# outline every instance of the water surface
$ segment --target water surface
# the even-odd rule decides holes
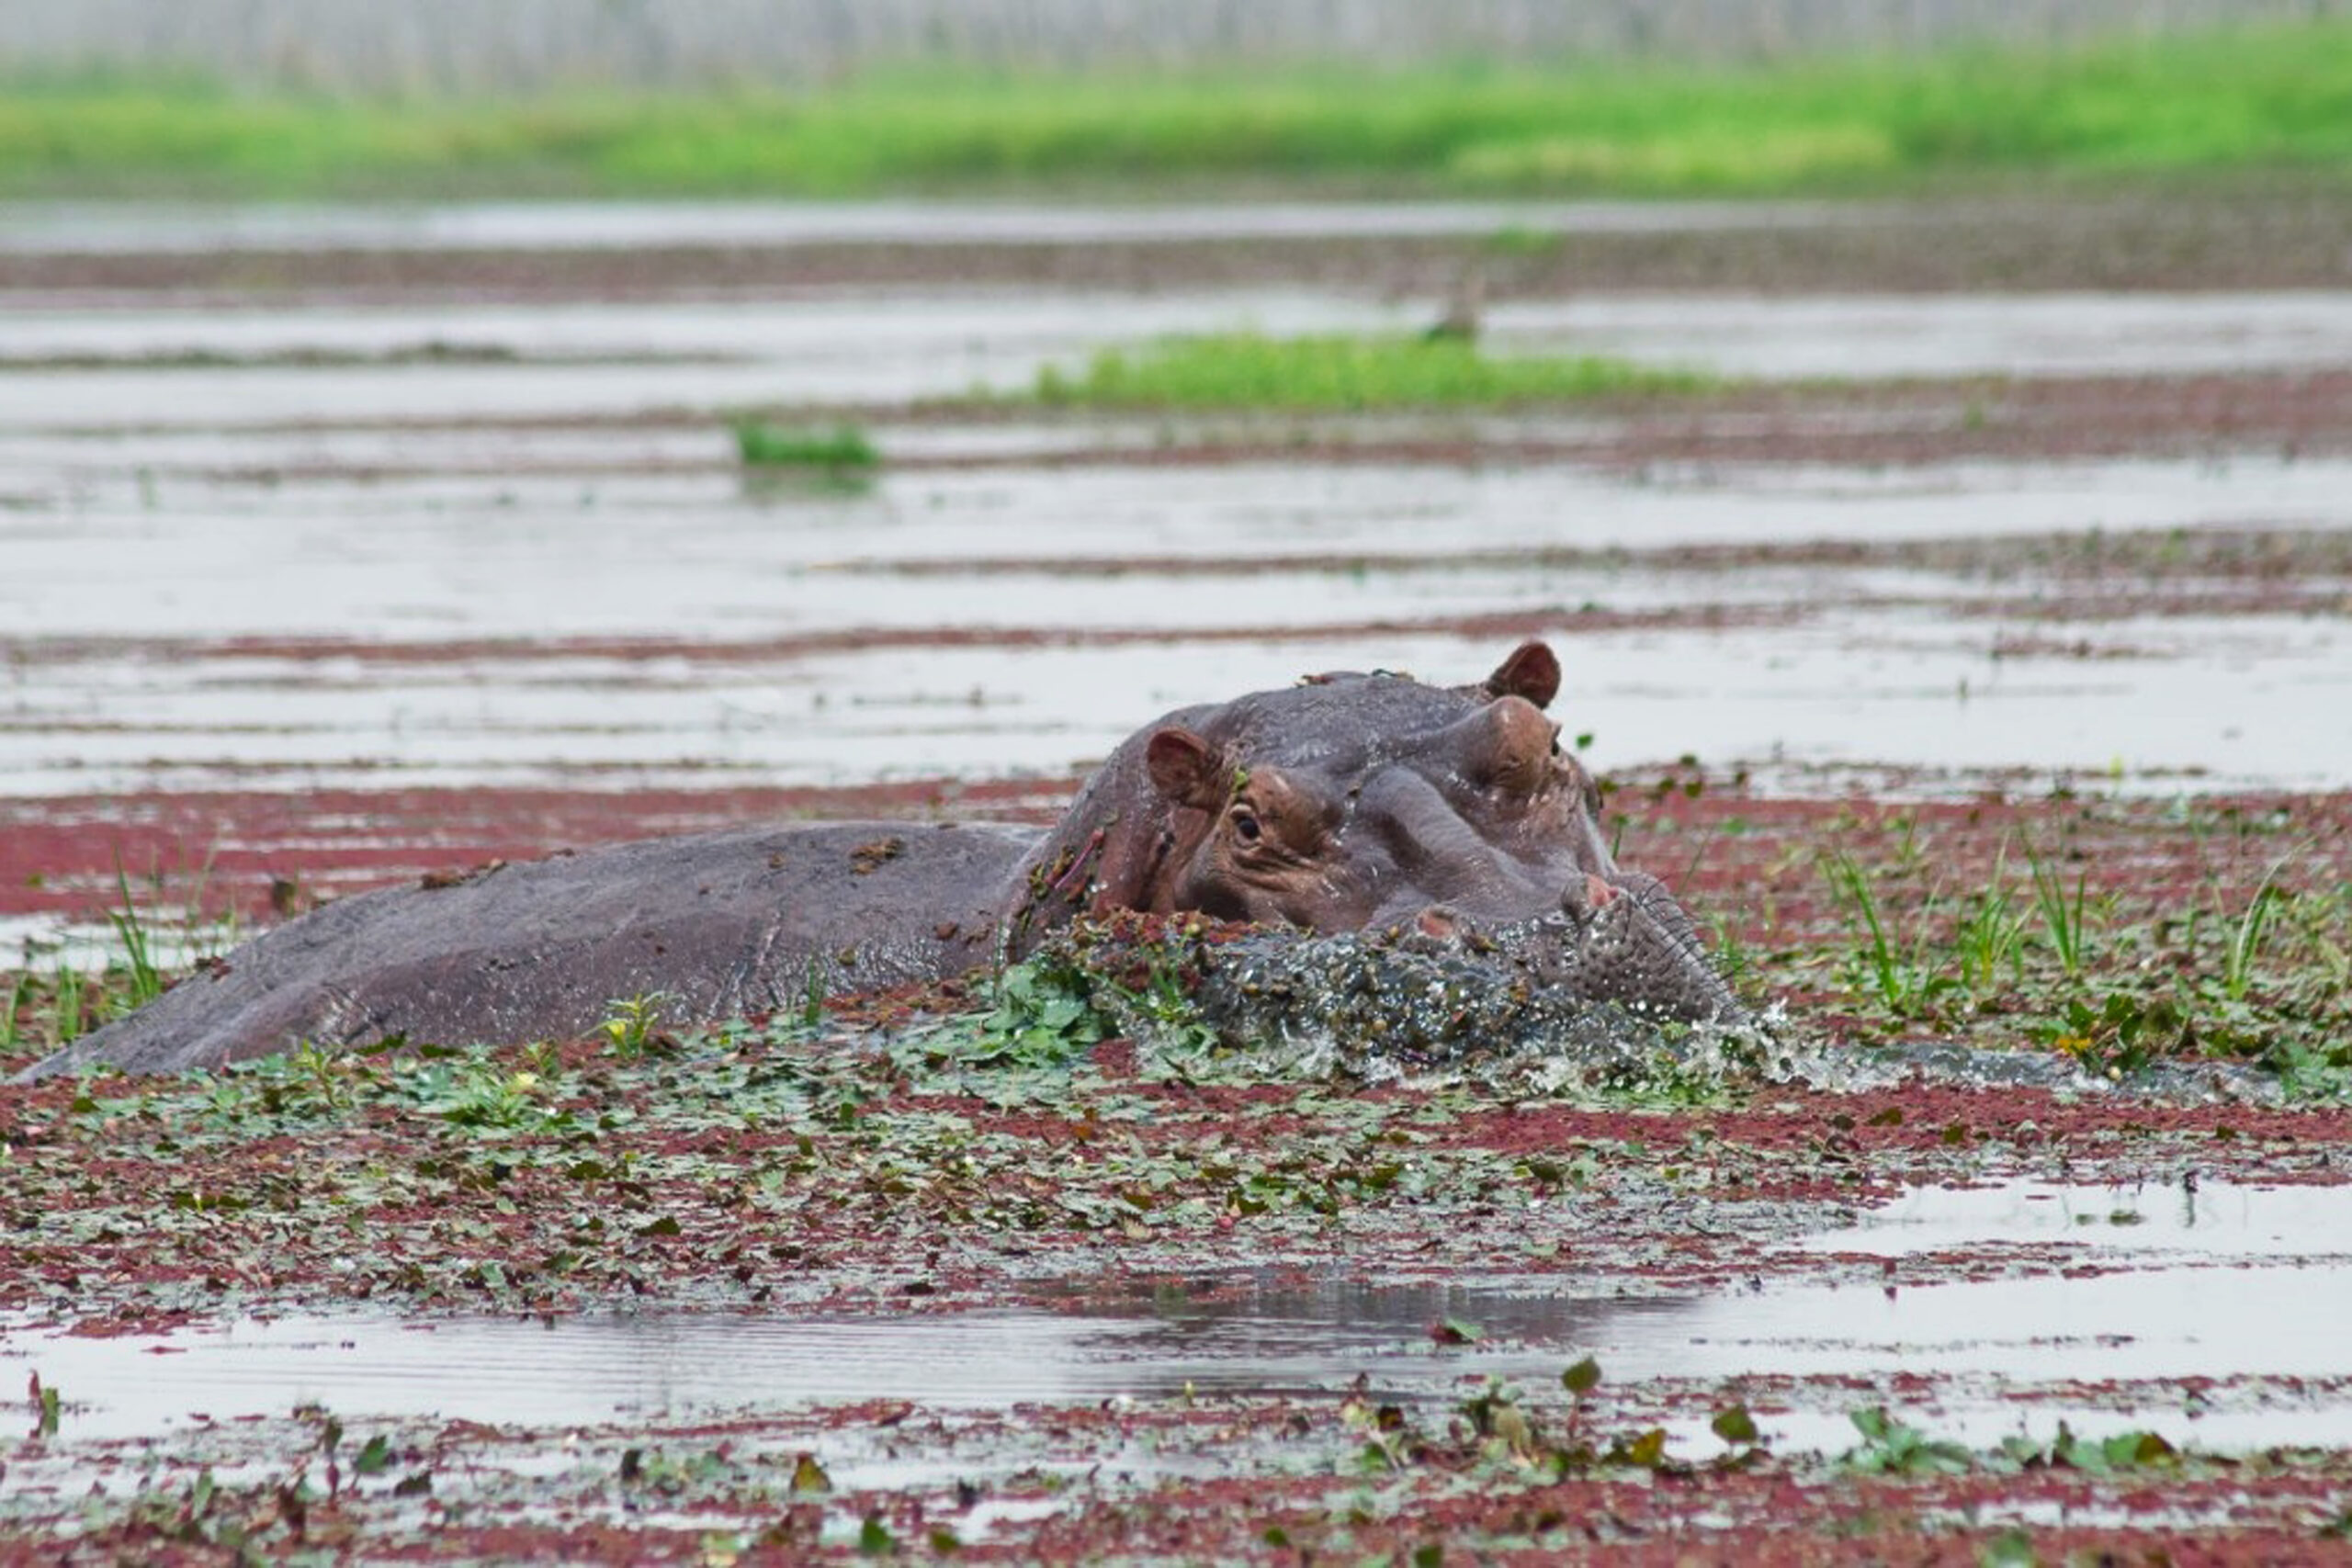
[[[1840,1448],[1853,1439],[1843,1412],[1900,1380],[1908,1410],[1944,1435],[1983,1445],[2016,1430],[2147,1428],[2208,1449],[2352,1441],[2352,1350],[2341,1334],[2342,1304],[2352,1298],[2352,1187],[2096,1188],[2019,1181],[1965,1190],[1929,1190],[1799,1243],[1803,1253],[1894,1258],[1895,1269],[1866,1284],[1771,1283],[1708,1294],[1632,1297],[1555,1280],[1379,1283],[1334,1274],[1305,1285],[1215,1279],[1107,1297],[1091,1280],[1061,1308],[862,1317],[651,1313],[535,1321],[345,1314],[249,1320],[121,1339],[18,1334],[0,1355],[69,1393],[68,1438],[160,1435],[203,1417],[218,1423],[318,1403],[346,1417],[414,1416],[553,1427],[896,1399],[952,1410],[1181,1398],[1186,1391],[1338,1396],[1360,1375],[1384,1393],[1442,1401],[1485,1375],[1553,1387],[1560,1369],[1589,1353],[1600,1361],[1612,1396],[1639,1403],[1763,1377],[1783,1390],[1790,1410],[1763,1418],[1769,1438],[1784,1446]],[[1484,1344],[1440,1349],[1427,1331],[1447,1318],[1476,1324]],[[2205,1393],[2185,1405],[2176,1379],[2205,1379]]]

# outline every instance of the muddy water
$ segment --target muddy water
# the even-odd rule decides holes
[[[0,354],[16,366],[71,365],[0,377],[0,429],[217,427],[276,423],[613,415],[764,403],[867,403],[1025,388],[1042,365],[1080,366],[1093,350],[1168,334],[1250,328],[1273,333],[1418,329],[1441,308],[1435,299],[1385,300],[1294,289],[1141,296],[1063,293],[831,293],[752,301],[478,306],[86,310],[53,301],[0,309]],[[2098,374],[2335,367],[2352,360],[2352,292],[2229,295],[2048,295],[2020,298],[1600,296],[1498,306],[1488,312],[1488,344],[1497,353],[1600,353],[1760,379],[1923,376]],[[435,349],[512,357],[511,362],[288,367],[287,355],[390,355]],[[252,364],[174,364],[195,355]]]
[[[66,1439],[136,1437],[321,1404],[345,1417],[425,1416],[548,1427],[904,1400],[944,1410],[1167,1399],[1195,1393],[1335,1396],[1361,1375],[1385,1396],[1446,1401],[1489,1375],[1540,1392],[1575,1358],[1596,1356],[1615,1404],[1660,1412],[1695,1439],[1723,1387],[1761,1378],[1776,1391],[1767,1438],[1781,1448],[1840,1449],[1854,1440],[1844,1413],[1900,1379],[1905,1417],[1978,1446],[2023,1429],[2046,1438],[2062,1418],[2080,1433],[2141,1427],[2210,1450],[2352,1441],[2352,1359],[2339,1329],[2352,1274],[2352,1187],[2106,1189],[2017,1182],[1970,1190],[1922,1190],[1846,1228],[1798,1238],[1781,1280],[1717,1295],[1627,1297],[1604,1280],[1564,1292],[1556,1281],[1378,1284],[1335,1276],[1308,1285],[1204,1280],[1106,1300],[1097,1285],[1059,1310],[787,1318],[661,1314],[551,1320],[288,1317],[124,1338],[18,1337],[0,1355],[67,1393]],[[1830,1258],[1887,1264],[1870,1283],[1804,1283]],[[1427,1330],[1446,1318],[1478,1325],[1479,1345],[1439,1350]],[[2185,1403],[2179,1379],[2201,1380]]]
[[[126,669],[107,653],[47,662],[0,698],[0,788],[19,797],[108,790],[444,785],[641,787],[748,783],[832,786],[876,781],[1058,773],[1106,753],[1136,720],[1214,691],[1250,689],[1312,669],[1396,667],[1466,678],[1494,660],[1498,639],[1394,633],[1314,635],[1303,615],[1299,632],[1199,645],[930,649],[706,658],[505,658],[492,652],[410,665],[350,658],[197,657]],[[2352,712],[2352,659],[2340,628],[2281,616],[2107,624],[2080,629],[2097,653],[1997,658],[1982,634],[1915,608],[1776,636],[1763,663],[1738,636],[1647,630],[1579,637],[1567,720],[1607,766],[1666,759],[1697,743],[1710,762],[1742,765],[1781,788],[1872,764],[1972,770],[1991,758],[2044,779],[2075,773],[2143,790],[2234,784],[2326,787],[2352,775],[2352,733],[2312,714]]]
[[[705,411],[716,426],[727,408],[764,403],[870,403],[1026,387],[1043,364],[1080,365],[1094,349],[1162,335],[1252,327],[1279,333],[1399,327],[1415,318],[1402,308],[1292,291],[1245,296],[841,295],[750,303],[409,309],[0,311],[0,344],[23,363],[85,355],[121,363],[0,376],[0,428],[233,426],[238,424],[608,415],[684,409]],[[298,351],[383,355],[435,346],[514,354],[518,363],[286,367],[269,361]],[[168,361],[201,353],[259,362],[225,368],[173,365]],[[534,360],[602,357],[609,363],[546,365]]]
[[[2352,294],[2313,291],[2257,295],[2042,294],[2026,298],[1871,296],[1799,298],[1626,296],[1498,307],[1487,319],[1498,349],[1618,354],[1643,360],[1702,364],[1723,374],[1764,378],[2082,375],[2334,367],[2352,359]]]
[[[1090,206],[929,201],[487,203],[458,206],[320,206],[185,208],[61,203],[0,205],[0,251],[63,254],[275,250],[608,250],[688,245],[888,243],[896,245],[1484,235],[1510,231],[1675,232],[1903,220],[1916,209],[1874,208],[1867,213],[1821,203],[1756,201],[1401,202],[1287,202]]]
[[[1559,637],[1570,673],[1562,717],[1610,768],[1696,753],[1796,787],[1820,769],[1868,764],[2068,772],[2168,790],[2182,779],[2324,787],[2352,776],[2352,669],[2333,580],[2301,581],[2269,613],[2198,613],[2195,583],[2161,615],[2132,615],[2129,583],[2053,615],[2039,582],[1861,562],[1723,570],[1645,557],[1649,548],[1804,538],[1866,541],[2240,524],[2333,525],[2352,468],[2335,461],[1943,467],[1868,476],[1817,469],[1611,476],[1585,470],[1250,468],[1144,473],[1118,467],[904,474],[856,496],[749,491],[733,476],[414,478],[368,483],[124,474],[105,457],[60,477],[55,442],[17,452],[15,475],[72,487],[55,506],[0,515],[0,615],[14,640],[0,676],[0,795],[411,784],[618,787],[741,782],[837,785],[895,778],[1059,773],[1094,759],[1151,714],[1320,668],[1392,668],[1465,679],[1530,632]],[[418,458],[479,451],[479,434],[408,435]],[[1623,551],[1545,564],[1534,551]]]

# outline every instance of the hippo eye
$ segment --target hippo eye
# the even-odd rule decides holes
[[[1229,818],[1235,830],[1245,842],[1256,843],[1261,836],[1261,827],[1254,812],[1248,806],[1238,804],[1231,808]]]

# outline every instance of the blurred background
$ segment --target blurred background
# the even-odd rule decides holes
[[[2129,33],[2195,31],[2249,22],[2300,23],[2341,11],[2327,0],[1486,0],[1439,7],[1392,0],[1192,0],[1174,6],[1120,0],[521,0],[493,7],[435,0],[389,8],[337,0],[87,0],[19,7],[0,46],[13,69],[194,72],[242,85],[504,94],[571,83],[700,87],[733,84],[820,85],[860,71],[919,62],[957,70],[1425,64],[1433,60],[1544,61],[1649,56],[1705,62],[1927,49],[1955,44],[2059,45]]]

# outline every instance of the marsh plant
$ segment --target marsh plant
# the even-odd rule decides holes
[[[864,431],[853,425],[840,424],[823,428],[790,427],[752,419],[736,421],[732,428],[740,461],[749,469],[775,471],[796,471],[822,478],[847,479],[869,474],[882,463],[880,451]]]
[[[614,1055],[625,1060],[643,1056],[662,1037],[657,1033],[664,1006],[673,1000],[667,993],[655,991],[612,1001],[599,1029]]]
[[[1703,391],[1717,382],[1702,372],[1641,365],[1608,356],[1495,356],[1460,337],[1405,334],[1270,336],[1253,332],[1170,337],[1137,349],[1103,349],[1075,375],[1050,366],[1039,370],[1032,392],[1045,405],[1107,409],[1271,409],[1304,412],[1358,412],[1388,409],[1497,407],[1621,395]]]
[[[1928,871],[1933,858],[1907,838],[1872,866],[1844,842],[1822,850],[1815,862],[1849,931],[1849,945],[1836,964],[1842,989],[1868,1010],[1856,1022],[1863,1034],[1891,1036],[1920,1026],[1992,1045],[2041,1044],[2112,1073],[2180,1056],[2230,1056],[2262,1062],[2305,1093],[2340,1095],[2352,1086],[2352,966],[2342,934],[2352,891],[2291,888],[2281,880],[2292,857],[2274,863],[2249,893],[2214,882],[2185,908],[2149,893],[2142,908],[2094,886],[2090,865],[2063,869],[2060,859],[2028,843],[2020,880],[2004,844],[1984,886],[1955,892]]]
[[[210,869],[209,860],[179,887],[158,870],[136,883],[119,863],[115,877],[119,907],[106,911],[106,937],[92,944],[65,933],[26,939],[14,972],[0,970],[0,1053],[45,1051],[72,1042],[102,1023],[154,999],[185,969],[214,959],[236,945],[243,932],[234,913],[203,913]]]

